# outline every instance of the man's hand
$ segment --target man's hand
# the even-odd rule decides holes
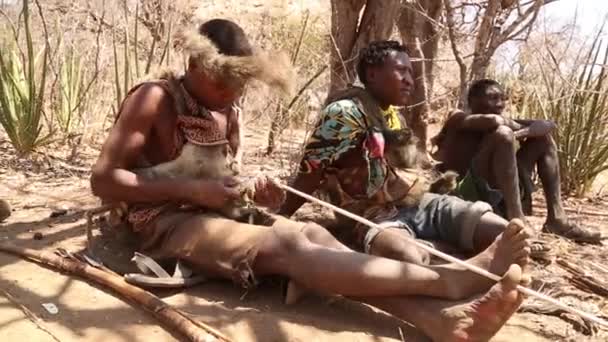
[[[551,133],[557,127],[555,123],[551,121],[547,120],[530,120],[528,121],[521,121],[524,123],[525,127],[519,130],[515,131],[515,135],[516,139],[520,139],[536,137],[542,137],[547,135]]]
[[[240,198],[240,193],[237,187],[239,183],[234,177],[227,177],[220,181],[212,180],[195,180],[190,186],[190,192],[188,196],[191,203],[211,209],[219,209],[223,207],[232,200],[236,200]]]
[[[508,127],[515,132],[524,128],[524,127],[526,127],[516,120],[511,119],[511,114],[510,116],[507,112],[502,114],[485,114],[488,115],[492,115],[495,119],[498,125],[501,126],[506,126]]]
[[[285,193],[271,178],[264,176],[256,179],[255,184],[255,193],[254,200],[256,204],[267,207],[273,210],[275,210],[279,208],[285,200]]]

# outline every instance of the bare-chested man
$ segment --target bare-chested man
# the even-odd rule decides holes
[[[511,225],[489,247],[469,262],[506,276],[497,285],[452,265],[427,267],[354,252],[334,239],[324,228],[314,224],[299,223],[277,216],[267,225],[251,225],[224,218],[209,211],[222,207],[229,199],[239,196],[233,186],[236,180],[214,181],[207,179],[168,179],[146,180],[129,170],[174,159],[186,141],[208,144],[237,144],[232,135],[238,124],[231,106],[241,93],[246,79],[257,78],[271,84],[283,84],[277,71],[281,64],[277,56],[270,56],[272,62],[252,48],[242,29],[231,21],[215,19],[191,29],[182,42],[189,57],[187,70],[181,75],[170,74],[134,87],[124,100],[118,118],[107,139],[92,172],[91,183],[93,193],[107,202],[125,202],[129,204],[127,219],[140,242],[142,252],[158,260],[176,258],[208,276],[231,279],[245,287],[255,286],[255,278],[266,275],[281,275],[302,286],[321,293],[340,294],[375,306],[414,324],[436,341],[486,341],[497,332],[523,300],[514,287],[522,281],[521,267],[527,260],[527,241],[520,225]],[[276,207],[285,195],[270,182],[260,180],[254,200],[261,205]]]
[[[459,173],[462,178],[457,192],[465,199],[486,201],[507,218],[525,218],[522,206],[522,190],[526,190],[529,196],[532,173],[536,167],[543,187],[547,205],[547,218],[543,230],[577,241],[586,242],[597,242],[602,238],[599,233],[586,230],[569,221],[561,203],[559,165],[556,145],[550,134],[555,128],[555,123],[544,120],[514,120],[502,115],[505,105],[505,94],[499,83],[489,79],[482,79],[473,83],[469,89],[468,102],[470,110],[466,112],[458,111],[451,115],[438,135],[433,140],[438,149],[434,156],[442,163],[438,166],[440,170],[453,170]],[[520,179],[528,183],[525,188],[520,187]],[[531,198],[526,211],[531,214]]]

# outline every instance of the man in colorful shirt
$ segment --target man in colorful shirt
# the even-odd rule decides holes
[[[357,69],[360,81],[365,85],[365,89],[353,87],[329,99],[316,128],[307,142],[300,169],[293,186],[307,193],[312,193],[321,187],[328,192],[334,204],[356,211],[386,228],[381,230],[351,223],[353,234],[352,238],[356,248],[367,253],[418,263],[426,263],[429,256],[412,246],[403,236],[415,237],[426,240],[440,240],[467,252],[477,253],[483,250],[503,232],[508,222],[492,212],[492,208],[485,202],[467,202],[453,196],[425,193],[417,206],[390,205],[392,203],[381,203],[381,209],[370,212],[368,204],[370,198],[378,198],[382,191],[394,189],[395,175],[384,154],[383,131],[399,129],[406,125],[393,107],[406,105],[414,85],[412,77],[412,67],[404,46],[394,41],[381,41],[372,43],[361,51]],[[280,213],[291,216],[303,203],[303,199],[289,194]]]

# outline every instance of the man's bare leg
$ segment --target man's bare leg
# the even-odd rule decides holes
[[[373,240],[370,247],[370,254],[396,260],[412,263],[419,265],[429,265],[430,261],[430,257],[429,253],[413,245],[407,238],[414,238],[408,230],[397,228],[386,228],[379,233]]]
[[[351,297],[352,299],[372,305],[397,317],[413,324],[435,341],[483,341],[487,340],[496,333],[521,304],[522,298],[514,289],[516,285],[520,283],[522,275],[521,267],[517,265],[509,265],[510,269],[499,284],[495,285],[483,296],[463,302],[455,302],[419,296],[409,296],[389,297],[385,296],[367,297]],[[491,263],[505,262],[488,258],[491,254],[497,256],[505,253],[506,241],[511,241],[513,237],[522,237],[518,232],[522,231],[523,226],[515,221],[510,222],[505,232],[506,237],[502,241],[498,240],[474,260],[469,260],[487,269],[492,269]],[[303,232],[307,238],[343,251],[350,250],[338,241],[328,232],[319,226],[310,225]],[[297,289],[297,285],[292,282],[292,288],[301,293],[302,289]],[[519,260],[522,265],[526,263]]]
[[[531,233],[521,220],[515,219],[509,221],[491,212],[482,215],[474,233],[473,239],[475,256],[466,261],[500,275],[512,263],[516,263],[524,268],[527,264],[527,258],[530,252],[528,243]],[[417,257],[424,255],[430,257],[429,253],[416,246],[400,235],[405,234],[411,238],[407,231],[400,229],[385,229],[396,234],[386,234],[393,239],[399,241],[398,246],[404,250],[401,258],[383,254],[371,254],[395,260],[403,261],[420,265],[427,265],[430,263],[417,261]],[[350,250],[322,227],[310,224],[308,229],[303,230],[306,236],[311,242],[341,250]],[[372,242],[372,251],[376,240],[382,236],[384,232]],[[413,256],[411,261],[402,256]],[[453,267],[456,265],[445,264],[441,266]],[[511,253],[516,253],[509,257],[504,257]]]
[[[538,165],[538,172],[543,188],[547,204],[547,222],[567,221],[566,215],[561,202],[561,192],[560,185],[559,164],[556,145],[550,136],[540,138],[528,138],[522,145],[517,154],[517,159],[519,164],[529,175]]]
[[[506,224],[503,233],[496,237],[495,241],[482,252],[467,260],[467,262],[495,274],[503,274],[511,264],[516,264],[525,270],[528,264],[530,252],[530,248],[528,243],[529,233],[522,221],[518,219],[513,219]],[[469,278],[481,292],[490,287],[493,282],[485,277],[479,275],[470,271]],[[465,271],[465,268],[456,264],[447,264],[442,266],[454,269]],[[510,255],[505,259],[504,255]]]
[[[597,242],[600,238],[600,234],[587,231],[573,225],[568,219],[562,204],[560,183],[559,162],[556,144],[551,136],[547,136],[539,138],[528,138],[522,145],[517,154],[517,158],[518,162],[525,171],[530,174],[536,165],[538,169],[538,173],[542,184],[547,206],[547,216],[545,227],[552,232],[561,235],[571,234],[574,240]]]
[[[369,304],[387,312],[414,325],[434,341],[448,342],[455,341],[487,341],[497,333],[500,329],[515,312],[523,301],[523,296],[516,290],[516,286],[522,283],[522,269],[516,265],[512,265],[499,283],[493,286],[487,293],[475,299],[460,303],[421,297],[380,297],[352,298]]]
[[[489,212],[482,215],[475,229],[475,232],[473,238],[474,252],[478,253],[488,248],[495,241],[498,236],[504,232],[509,222],[500,216],[492,212]]]
[[[491,186],[500,190],[503,194],[506,208],[506,215],[508,219],[517,218],[525,218],[523,212],[521,203],[515,149],[515,139],[512,131],[509,127],[503,126],[499,126],[495,131],[486,135],[480,145],[480,149],[474,159],[474,166],[477,176],[483,177]]]
[[[402,235],[406,233],[408,237],[412,237],[408,232],[402,229],[394,228],[387,228],[377,235],[372,244],[370,250],[370,254],[372,255],[415,264],[420,265],[429,265],[430,256],[427,252],[417,247],[405,239]],[[350,248],[343,244],[324,228],[316,225],[307,225],[303,232],[310,241],[317,244],[344,251],[350,251]],[[285,295],[285,304],[292,304],[296,302],[308,292],[315,292],[290,279],[286,284]],[[374,247],[380,245],[380,249]]]
[[[397,228],[387,228],[377,235],[371,244],[370,254],[388,258],[390,259],[408,262],[420,265],[426,265],[430,264],[430,254],[427,252],[415,246],[408,241],[407,237],[412,238],[411,234],[406,230]],[[505,229],[508,222],[503,218],[493,213],[489,212],[482,216],[475,230],[474,238],[474,253],[476,254],[481,252],[488,248]]]
[[[442,298],[461,299],[486,290],[489,286],[487,280],[476,277],[470,272],[450,265],[442,266],[426,267],[368,255],[351,251],[344,247],[328,247],[314,243],[307,238],[309,234],[283,229],[273,229],[273,233],[261,243],[259,252],[253,267],[255,274],[283,274],[304,287],[323,293],[330,293],[348,296],[376,296],[423,295]],[[471,259],[470,261],[499,274],[504,273],[509,264],[518,262],[524,265],[527,261],[527,246],[525,237],[518,231],[504,235],[495,241],[497,246],[488,248],[485,253],[494,257]],[[323,227],[317,226],[311,229],[324,231]]]
[[[473,238],[474,242],[474,256],[466,261],[496,274],[502,274],[508,267],[511,263],[516,263],[524,269],[527,264],[530,251],[528,243],[530,236],[530,231],[521,220],[515,219],[508,221],[493,213],[489,212],[481,216],[480,220],[475,230]],[[415,256],[424,255],[430,257],[429,253],[414,245],[405,239],[401,238],[401,247]],[[378,255],[383,257],[387,257],[391,259],[409,262],[421,265],[428,265],[428,264],[395,258],[385,255]],[[332,245],[340,249],[348,250],[348,248],[336,240]],[[444,264],[436,267],[455,267],[464,271],[464,268],[451,264]],[[332,238],[331,234],[324,230],[330,237],[327,237],[322,241],[325,242]],[[310,239],[315,243],[320,240]],[[401,232],[406,232],[401,229],[395,229]],[[477,277],[477,274],[471,274],[472,277]],[[481,281],[487,281],[482,277]]]

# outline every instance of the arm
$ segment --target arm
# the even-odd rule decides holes
[[[327,106],[321,114],[320,122],[311,135],[306,145],[297,176],[292,186],[296,189],[311,195],[319,187],[323,179],[324,171],[327,167],[331,166],[347,152],[356,147],[356,137],[363,133],[365,125],[363,116],[354,103],[343,103],[337,102]],[[279,214],[290,216],[303,205],[306,200],[289,192]]]
[[[141,154],[154,124],[158,117],[170,107],[170,100],[160,87],[152,85],[144,85],[134,92],[125,102],[122,108],[121,114],[103,146],[99,157],[93,168],[90,181],[93,194],[106,200],[115,201],[138,202],[155,202],[165,200],[185,200],[186,190],[182,182],[171,180],[147,181],[128,170],[135,160],[137,155]]]
[[[308,194],[311,194],[319,188],[321,182],[322,176],[321,172],[315,171],[317,172],[308,173],[298,172],[297,176],[292,185],[295,189]],[[284,203],[279,211],[279,214],[288,217],[292,215],[305,203],[305,199],[290,192],[288,192]]]
[[[523,128],[523,126],[517,122],[501,115],[493,114],[458,114],[462,115],[459,126],[461,129],[482,132],[486,132],[496,130],[500,126],[506,126],[510,128],[514,131],[517,131]]]
[[[235,106],[231,108],[228,118],[230,129],[228,139],[235,155],[235,160],[237,163],[239,170],[242,166],[242,162],[243,150],[242,146],[243,140],[243,133],[242,116],[241,107]]]
[[[143,151],[144,147],[149,140],[149,136],[154,124],[159,117],[171,110],[172,101],[162,88],[154,85],[144,85],[134,92],[125,102],[122,108],[120,116],[103,146],[99,158],[93,167],[90,182],[93,194],[105,200],[111,201],[140,202],[155,202],[169,200],[184,202],[202,202],[198,199],[197,193],[203,191],[205,186],[199,181],[169,180],[160,180],[148,181],[128,170]]]
[[[532,138],[545,136],[551,133],[557,127],[555,123],[551,121],[547,120],[514,120],[522,126],[522,128],[514,132],[516,139]]]

